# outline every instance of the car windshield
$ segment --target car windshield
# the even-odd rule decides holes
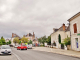
[[[10,46],[6,45],[2,46],[1,45],[1,49],[10,49]]]
[[[21,46],[25,46],[27,45],[23,45]]]

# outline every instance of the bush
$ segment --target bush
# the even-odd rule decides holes
[[[63,41],[66,46],[69,45],[71,45],[71,42],[70,37],[68,37],[63,40],[65,41]]]

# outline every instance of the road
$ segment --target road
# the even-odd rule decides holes
[[[80,60],[80,58],[77,58],[64,55],[57,54],[48,52],[36,51],[31,49],[25,50],[18,50],[15,48],[12,49],[12,50],[15,55],[16,55],[19,60]]]

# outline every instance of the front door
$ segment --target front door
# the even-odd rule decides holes
[[[79,47],[78,38],[75,38],[76,42],[76,49],[78,50]]]

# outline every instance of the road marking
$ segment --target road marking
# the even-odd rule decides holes
[[[50,48],[51,52],[53,52],[52,49],[53,48]]]
[[[12,52],[17,58],[18,60],[22,60],[18,55]]]

